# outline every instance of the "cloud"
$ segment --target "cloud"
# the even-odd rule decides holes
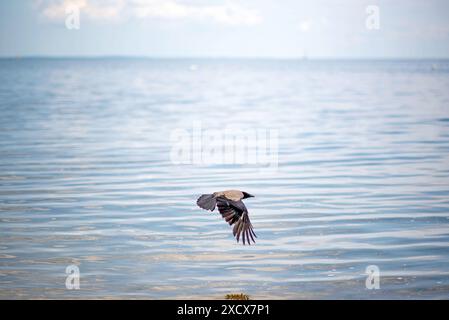
[[[79,8],[81,13],[92,20],[108,20],[126,18],[148,19],[151,18],[168,19],[197,20],[205,20],[213,21],[217,23],[232,25],[254,25],[260,23],[262,19],[258,12],[233,3],[228,3],[216,5],[197,5],[184,3],[179,0],[76,0],[38,0],[38,6],[45,17],[55,20],[64,19],[67,15],[66,8]]]
[[[176,18],[212,19],[213,20],[220,23],[240,25],[241,24],[251,25],[259,23],[261,19],[257,12],[245,8],[237,5],[231,4],[208,6],[195,6],[178,3],[179,2],[168,0],[151,0],[149,1],[140,0],[134,1],[136,4],[134,11],[135,15],[140,18],[147,17]]]
[[[119,19],[125,4],[123,0],[105,1],[72,0],[65,0],[63,1],[41,1],[42,13],[48,18],[55,20],[64,19],[67,15],[67,10],[73,8],[77,8],[90,19],[103,19],[101,20]]]

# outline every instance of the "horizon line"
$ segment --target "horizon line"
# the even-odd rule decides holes
[[[420,60],[424,61],[437,60],[449,60],[449,57],[387,57],[389,56],[381,57],[342,57],[320,56],[311,57],[307,56],[290,56],[292,57],[284,56],[211,56],[175,56],[167,55],[161,56],[139,55],[117,55],[113,54],[99,55],[44,55],[37,54],[35,55],[6,55],[4,56],[0,55],[0,59],[4,60],[21,59],[87,59],[85,60],[94,59],[137,59],[170,60],[196,60],[200,59],[207,60],[219,60],[217,59],[226,60],[281,60],[318,61],[329,60],[327,61],[338,60],[344,61],[351,60],[369,60],[373,61],[378,60],[380,61],[391,60],[415,61]]]

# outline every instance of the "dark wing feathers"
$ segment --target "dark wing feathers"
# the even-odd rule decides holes
[[[239,212],[238,212],[232,207],[227,204],[226,201],[217,201],[217,206],[220,213],[225,220],[231,225],[237,221],[239,217]]]
[[[200,208],[211,211],[214,211],[216,204],[216,200],[213,194],[204,194],[200,196],[197,201],[197,204]]]
[[[254,233],[252,225],[250,221],[246,207],[242,201],[233,201],[222,197],[217,197],[217,206],[220,213],[225,220],[231,225],[235,224],[233,229],[233,233],[237,240],[238,243],[241,237],[244,245],[247,243],[250,245],[251,241],[255,243],[254,237],[258,237]]]

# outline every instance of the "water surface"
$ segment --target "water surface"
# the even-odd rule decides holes
[[[222,298],[225,294],[244,292],[254,298],[326,298],[382,299],[449,298],[449,61],[297,61],[249,60],[55,59],[2,59],[0,63],[0,298]],[[279,163],[277,172],[266,172],[257,165],[174,165],[170,159],[171,133],[177,129],[192,130],[192,123],[199,121],[204,129],[221,128],[229,124],[243,127],[279,130]],[[230,230],[217,213],[208,213],[196,207],[195,200],[200,194],[230,188],[242,189],[257,196],[246,201],[258,239],[257,245],[249,247],[236,244]],[[73,264],[79,266],[81,273],[81,290],[67,290],[65,268]],[[379,291],[365,288],[366,266],[378,265],[381,277]]]

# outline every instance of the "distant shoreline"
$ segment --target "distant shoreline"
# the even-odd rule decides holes
[[[310,61],[327,62],[325,61],[334,62],[354,62],[361,61],[359,62],[372,61],[376,62],[391,61],[419,62],[434,61],[449,61],[449,57],[440,57],[414,58],[406,57],[378,58],[374,57],[370,58],[354,57],[337,58],[327,57],[217,57],[197,56],[187,57],[165,56],[158,57],[156,56],[125,56],[115,55],[93,56],[59,56],[31,55],[29,56],[0,56],[0,60],[80,60],[169,60],[183,60],[187,61],[198,60],[207,60],[214,61],[218,60],[239,61],[293,61],[306,62]]]

